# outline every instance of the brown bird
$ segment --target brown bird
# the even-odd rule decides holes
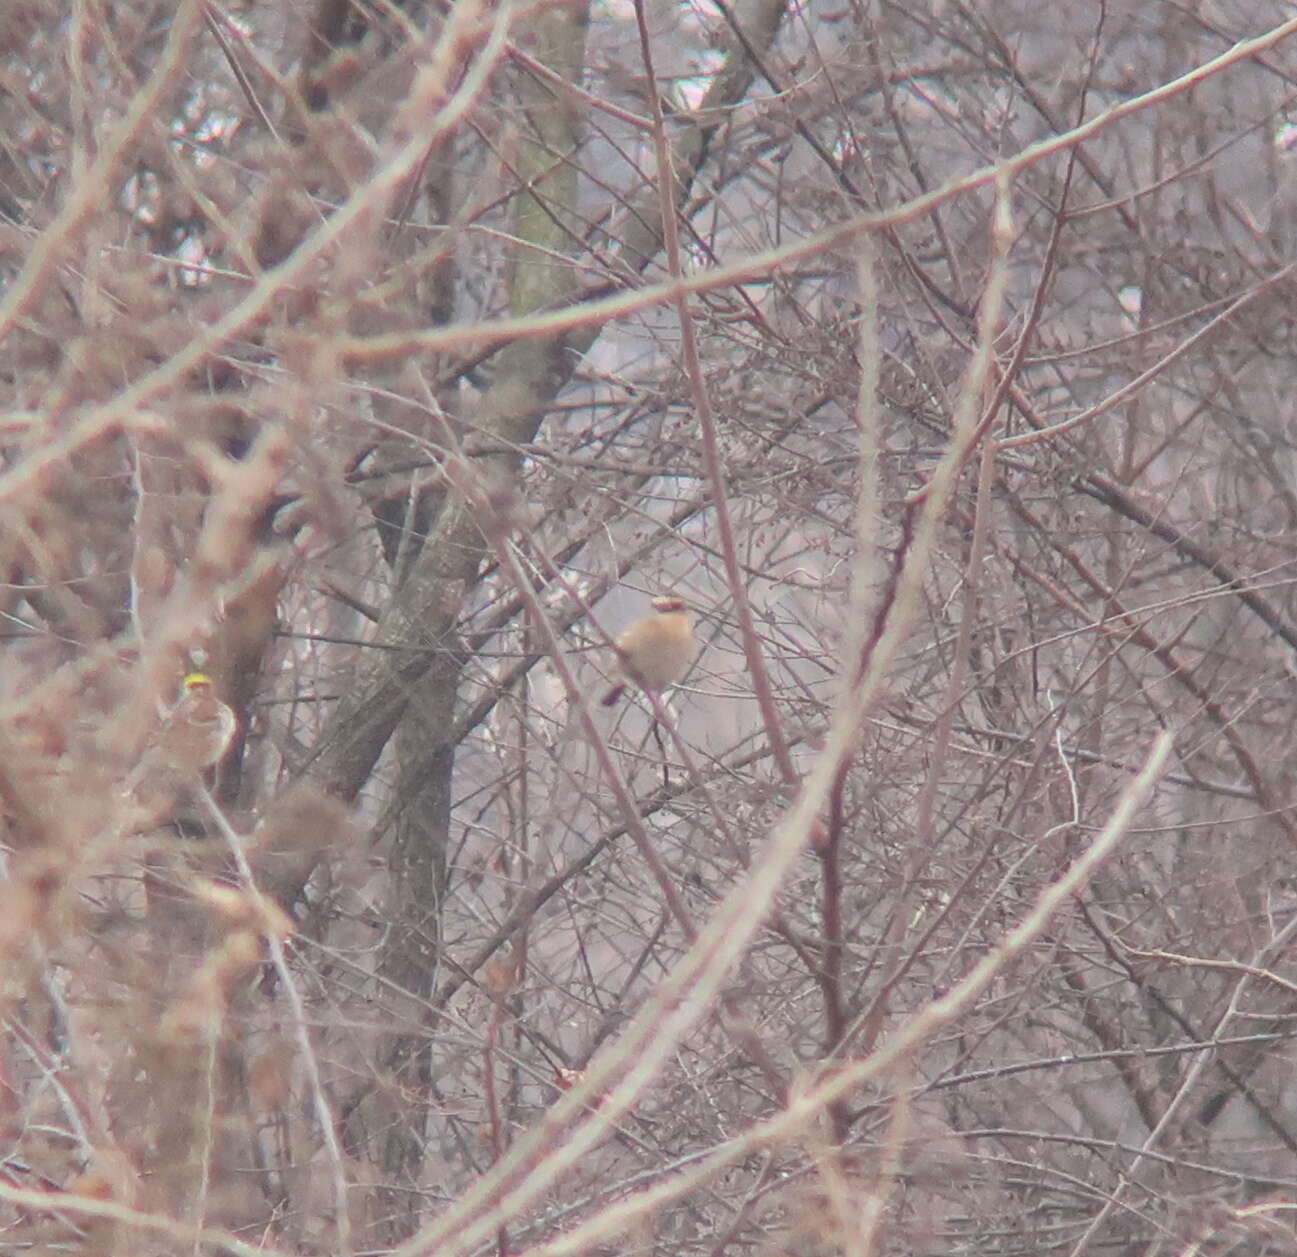
[[[234,739],[237,723],[233,710],[215,695],[211,678],[203,672],[191,672],[183,678],[181,696],[157,732],[152,750],[157,759],[171,767],[198,773],[216,764],[224,757]]]
[[[195,670],[183,678],[180,697],[155,728],[137,763],[123,782],[123,793],[132,803],[131,824],[140,832],[171,822],[179,832],[189,833],[193,813],[201,816],[202,809],[193,807],[206,770],[221,762],[234,740],[239,723],[232,709],[214,694],[211,677]],[[202,823],[192,826],[194,832],[204,832]]]
[[[616,639],[619,670],[625,679],[611,688],[602,700],[603,705],[612,706],[630,683],[652,693],[660,693],[681,679],[695,656],[697,647],[690,619],[684,601],[676,597],[659,597],[652,601],[653,613],[635,622]]]

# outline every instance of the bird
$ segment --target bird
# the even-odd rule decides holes
[[[657,597],[652,602],[652,613],[638,620],[620,634],[615,643],[619,669],[624,679],[613,686],[602,699],[603,706],[612,706],[624,693],[628,684],[633,684],[651,693],[660,693],[681,679],[696,654],[697,644],[685,602],[677,597]]]
[[[204,810],[194,804],[207,772],[223,760],[235,740],[239,720],[230,706],[215,696],[211,677],[197,669],[183,676],[178,699],[157,723],[138,761],[123,781],[123,798],[129,801],[131,826],[140,833],[169,825],[185,838],[205,832],[205,822],[193,818]]]
[[[180,698],[165,718],[154,736],[151,752],[157,760],[172,768],[198,773],[217,764],[229,749],[237,729],[237,719],[232,709],[215,695],[211,678],[203,672],[193,671],[183,678]]]

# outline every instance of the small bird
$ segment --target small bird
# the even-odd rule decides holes
[[[167,766],[197,773],[216,764],[224,757],[233,740],[238,722],[232,709],[215,695],[211,678],[205,673],[194,671],[185,676],[182,682],[182,695],[156,733],[152,753]]]
[[[619,669],[625,679],[612,687],[602,700],[603,706],[612,706],[621,696],[629,683],[652,693],[660,693],[682,677],[696,654],[697,646],[690,619],[684,601],[676,597],[659,597],[652,601],[653,613],[635,622],[616,639]]]
[[[233,743],[239,725],[233,709],[214,695],[212,679],[196,669],[183,678],[180,697],[155,727],[141,755],[123,783],[123,796],[131,802],[130,823],[139,833],[169,824],[184,836],[195,836],[205,831],[203,823],[191,824],[197,790],[202,786],[205,773],[223,759]]]

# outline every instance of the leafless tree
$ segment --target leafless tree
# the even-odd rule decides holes
[[[6,648],[0,659],[0,1247],[15,1253],[525,1255],[1290,1254],[1297,1245],[1297,1093],[1291,1083],[1297,835],[1292,743],[1297,714],[1297,368],[1292,250],[1297,194],[1297,23],[1279,3],[827,3],[346,0],[9,0],[0,16],[0,550]],[[600,708],[617,633],[661,593],[689,603],[701,649],[680,687]],[[238,723],[210,756],[177,754],[183,676],[199,670]]]

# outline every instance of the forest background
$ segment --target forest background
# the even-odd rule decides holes
[[[1294,726],[1297,722],[1297,365],[1297,19],[1274,2],[655,1],[7,0],[0,26],[0,812],[0,1242],[10,1253],[580,1255],[1291,1254],[1297,1213]],[[615,635],[662,593],[688,600],[701,651],[676,691],[599,709]],[[150,770],[160,719],[196,665],[239,719],[231,749],[203,780]]]

